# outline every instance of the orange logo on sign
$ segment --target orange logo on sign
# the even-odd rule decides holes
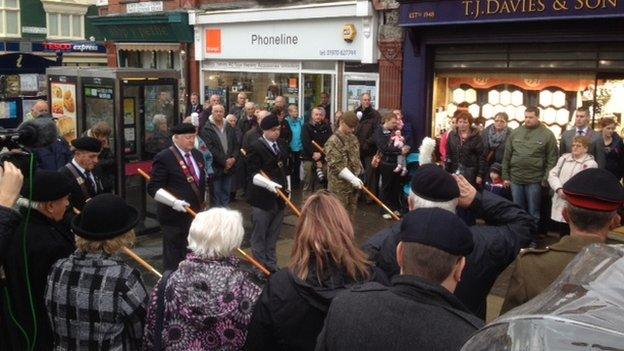
[[[206,53],[212,53],[221,54],[221,29],[206,29],[205,33],[206,45]]]

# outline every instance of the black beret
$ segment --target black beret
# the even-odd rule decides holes
[[[437,208],[423,208],[412,211],[405,215],[401,224],[400,241],[405,242],[413,242],[418,243],[436,248],[453,255],[460,256],[466,256],[472,252],[474,245],[472,233],[467,225],[456,215],[448,211]]]
[[[426,164],[418,168],[411,181],[411,189],[414,194],[424,199],[438,202],[449,201],[460,196],[459,186],[453,176],[435,164]]]
[[[265,117],[261,120],[260,127],[263,131],[265,130],[269,130],[277,126],[279,126],[279,122],[278,117],[274,114],[271,113]]]
[[[102,148],[101,142],[96,138],[86,136],[82,137],[76,139],[71,142],[72,145],[75,149],[83,151],[96,152],[100,152]]]
[[[590,168],[577,173],[564,184],[562,189],[566,196],[567,202],[574,206],[590,210],[606,212],[615,211],[624,204],[624,189],[615,176],[610,172],[606,170],[597,168]]]
[[[30,198],[30,179],[25,179],[20,193],[23,197],[28,198],[33,201],[42,202],[54,201],[62,198],[70,193],[72,188],[72,179],[63,173],[57,171],[37,170],[32,181],[32,198]]]
[[[183,134],[195,134],[197,130],[195,126],[193,124],[189,123],[181,123],[171,128],[171,131],[172,135]]]
[[[134,228],[139,219],[139,214],[137,209],[127,204],[121,197],[111,194],[102,194],[94,197],[87,201],[80,214],[74,217],[71,224],[71,228],[76,235],[83,238],[94,241],[102,241],[112,239],[128,232]]]

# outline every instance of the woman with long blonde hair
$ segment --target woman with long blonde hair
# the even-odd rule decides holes
[[[356,284],[372,280],[388,285],[386,277],[369,262],[365,253],[355,245],[354,229],[347,212],[335,196],[328,191],[319,191],[308,198],[304,205],[297,227],[290,262],[287,268],[281,269],[272,275],[256,306],[249,329],[246,346],[247,350],[314,350],[317,337],[323,326],[324,319],[333,297]]]

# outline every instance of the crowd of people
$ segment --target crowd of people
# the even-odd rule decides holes
[[[592,243],[604,243],[610,230],[621,224],[618,211],[624,203],[624,189],[621,184],[623,147],[613,119],[600,120],[601,132],[591,130],[585,108],[576,110],[573,128],[563,133],[559,146],[552,132],[539,121],[539,108],[527,107],[523,126],[510,130],[506,113],[497,114],[492,125],[484,128],[460,105],[451,130],[441,136],[434,151],[431,140],[424,140],[417,168],[407,162],[413,146],[413,130],[400,111],[375,111],[369,94],[362,94],[361,105],[353,111],[335,111],[336,124],[329,123],[329,103],[312,108],[309,121],[298,115],[299,108],[279,96],[269,110],[261,108],[241,93],[233,106],[226,108],[215,94],[202,106],[196,93],[191,96],[188,118],[167,129],[167,144],[152,150],[154,157],[147,193],[155,199],[163,237],[164,274],[152,290],[146,287],[140,271],[130,266],[119,253],[133,246],[139,211],[111,192],[107,158],[109,126],[99,123],[71,142],[71,153],[57,168],[25,175],[8,161],[0,171],[0,253],[3,287],[0,309],[1,343],[11,350],[86,349],[109,350],[457,350],[485,324],[488,295],[499,275],[516,261],[503,307],[503,313],[532,299],[552,283],[579,250]],[[378,195],[388,208],[383,217],[402,216],[401,220],[370,237],[361,247],[357,244],[354,220],[362,187]],[[304,193],[288,265],[278,267],[276,246],[287,206],[293,206],[290,194],[299,187]],[[547,248],[521,250],[537,243],[546,198],[552,196],[551,216],[563,239]],[[245,233],[242,215],[228,205],[241,193],[251,208],[251,264],[237,257]]]

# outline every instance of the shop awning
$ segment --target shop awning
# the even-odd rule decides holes
[[[180,50],[180,45],[178,44],[160,43],[156,44],[146,43],[120,43],[116,45],[119,50],[138,51],[176,51]]]
[[[179,43],[183,42],[188,43],[193,42],[193,32],[188,20],[188,14],[185,12],[162,12],[157,13],[90,17],[91,23],[98,28],[105,39],[117,42],[156,42]]]

